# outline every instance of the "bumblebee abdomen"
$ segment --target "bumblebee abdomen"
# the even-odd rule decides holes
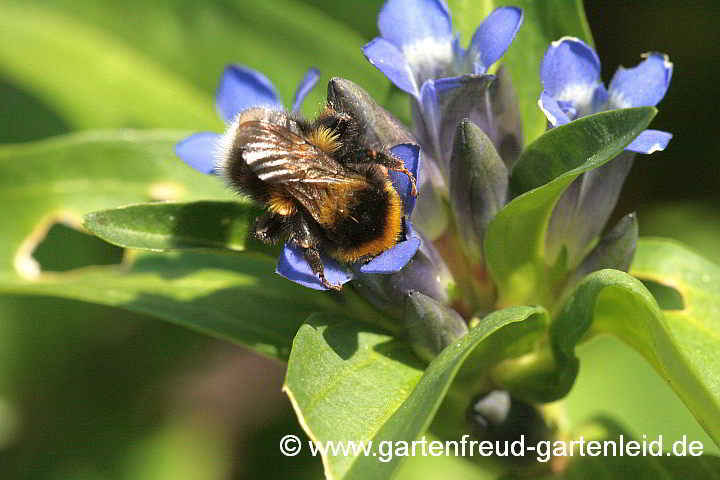
[[[388,179],[379,184],[371,183],[367,184],[365,188],[354,190],[346,205],[336,211],[336,218],[331,228],[326,228],[327,236],[333,244],[328,253],[336,259],[347,262],[353,262],[363,257],[377,255],[395,245],[402,231],[403,204],[401,199]]]

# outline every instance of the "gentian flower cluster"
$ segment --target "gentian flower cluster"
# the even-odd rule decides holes
[[[419,235],[413,231],[409,218],[415,204],[415,197],[410,195],[411,185],[407,175],[390,171],[391,181],[404,202],[406,220],[406,238],[367,263],[348,268],[323,255],[325,275],[330,284],[339,285],[349,282],[356,274],[381,273],[385,274],[400,271],[411,259],[422,243]],[[225,70],[217,91],[216,106],[224,121],[231,123],[238,114],[251,107],[259,107],[278,110],[284,109],[283,104],[274,86],[264,75],[247,67],[234,65]],[[193,168],[207,174],[215,173],[216,152],[220,149],[222,134],[201,131],[176,144],[176,154]],[[288,244],[284,247],[275,272],[306,287],[321,290],[327,289],[313,272],[301,249]],[[297,86],[291,110],[296,113],[316,83],[320,75],[316,69],[310,69]],[[412,174],[416,176],[420,156],[418,146],[399,144],[390,150],[393,155],[401,159]]]
[[[488,70],[506,53],[523,22],[523,11],[515,7],[496,8],[477,28],[466,49],[453,32],[450,12],[442,0],[387,0],[377,22],[381,36],[364,46],[364,56],[399,88],[410,95],[414,128],[412,132],[353,82],[334,77],[328,87],[328,99],[358,119],[369,147],[379,150],[388,147],[419,180],[418,209],[406,175],[390,172],[392,183],[404,201],[407,238],[369,262],[346,266],[323,257],[326,278],[335,285],[351,281],[355,289],[392,317],[402,319],[417,353],[427,360],[468,329],[462,316],[494,309],[495,292],[485,264],[483,242],[490,220],[512,199],[509,180],[515,161],[523,148],[522,125],[510,77],[501,65],[492,76]],[[618,158],[585,174],[572,183],[555,207],[546,236],[546,251],[550,264],[564,252],[565,271],[585,274],[603,267],[626,269],[634,252],[637,225],[633,216],[626,217],[590,250],[599,236],[615,204],[635,152],[648,153],[666,148],[671,134],[647,129]],[[651,53],[634,69],[619,69],[607,90],[600,80],[600,62],[594,51],[578,39],[566,37],[552,43],[539,68],[544,89],[538,103],[548,120],[548,128],[565,125],[580,117],[605,110],[658,104],[668,88],[673,66],[663,54]],[[247,68],[234,66],[226,70],[217,93],[217,108],[227,122],[249,107],[284,108],[273,86],[263,75]],[[200,132],[177,145],[177,154],[194,168],[212,174],[218,134]],[[277,264],[277,273],[310,288],[325,289],[312,271],[299,248],[286,245]],[[296,112],[320,75],[312,68],[298,86],[292,108]]]
[[[457,386],[447,413],[470,423],[477,437],[499,438],[527,432],[540,438],[569,438],[573,434],[554,421],[552,409],[537,409],[535,404],[555,401],[568,394],[580,367],[575,346],[598,333],[612,333],[642,353],[661,373],[680,372],[680,396],[705,387],[706,378],[686,366],[680,337],[664,336],[681,317],[667,316],[640,280],[665,272],[649,266],[654,257],[667,256],[663,246],[654,242],[639,256],[633,275],[627,275],[638,240],[638,221],[632,213],[605,230],[635,156],[665,150],[673,135],[647,128],[670,85],[673,67],[666,55],[649,52],[636,67],[618,70],[606,88],[600,77],[600,60],[591,47],[576,37],[562,37],[539,49],[522,34],[524,10],[511,6],[496,8],[481,22],[467,44],[452,30],[451,12],[443,0],[386,0],[378,19],[379,36],[362,47],[366,59],[409,97],[413,127],[407,127],[349,79],[331,78],[327,93],[329,111],[308,127],[281,113],[284,107],[273,84],[259,72],[240,66],[227,67],[217,91],[217,108],[231,129],[224,135],[206,132],[193,135],[176,145],[176,153],[191,166],[207,174],[230,172],[242,193],[252,181],[275,180],[274,190],[255,192],[251,198],[268,203],[269,212],[254,230],[260,238],[278,238],[278,231],[291,235],[278,257],[276,273],[300,285],[319,290],[347,283],[349,292],[331,294],[330,300],[393,335],[393,341],[375,340],[393,348],[409,348],[430,366],[422,375],[414,369],[407,374],[406,405],[419,405],[423,419],[432,417],[454,381]],[[307,381],[320,352],[327,352],[325,373],[365,365],[369,342],[357,343],[357,329],[337,343],[327,335],[337,323],[311,320],[295,334],[285,387],[308,433],[331,438],[337,432],[312,426],[318,394],[324,394],[325,381]],[[402,239],[381,223],[399,226],[400,206],[382,173],[366,184],[392,198],[391,203],[353,182],[351,187],[326,188],[332,211],[314,232],[312,223],[290,224],[315,208],[287,186],[292,180],[304,187],[344,181],[343,174],[321,178],[316,172],[333,163],[315,164],[298,154],[304,146],[320,149],[352,169],[356,162],[373,157],[388,171],[392,185],[403,201]],[[509,74],[498,61],[524,41],[536,66],[520,65],[515,79],[533,96],[518,103]],[[336,239],[358,244],[384,232],[383,242],[362,260],[327,249],[347,262],[330,259],[319,250]],[[296,113],[320,76],[311,68],[297,87],[291,110]],[[282,118],[299,137],[283,143],[284,125],[242,123],[248,118]],[[527,131],[546,130],[525,147],[522,117],[532,122],[543,112]],[[376,152],[389,153],[404,163],[380,162]],[[552,30],[557,26],[529,16],[528,23]],[[637,315],[643,325],[625,324],[624,317]],[[326,473],[334,476],[336,466],[325,457]],[[654,348],[657,339],[670,352],[668,356]],[[526,68],[536,68],[541,82],[528,75]],[[349,462],[351,474],[367,465]],[[408,172],[417,178],[417,197],[413,190]],[[361,433],[377,439],[383,429]],[[357,405],[341,413],[357,416]],[[256,106],[276,111],[246,112]],[[681,263],[671,274],[684,274]],[[463,400],[470,406],[458,416]],[[317,254],[322,254],[323,282]]]

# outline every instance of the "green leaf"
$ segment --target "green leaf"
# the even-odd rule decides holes
[[[348,290],[339,295],[307,289],[274,274],[275,259],[267,256],[249,256],[191,253],[169,253],[159,254],[139,253],[129,269],[122,267],[90,267],[82,270],[41,276],[37,279],[27,280],[9,272],[0,272],[0,293],[58,297],[109,306],[154,317],[199,331],[203,333],[246,345],[264,354],[282,359],[287,359],[293,337],[302,320],[315,311],[325,311],[348,316],[359,315],[354,306],[365,304]]]
[[[423,372],[423,366],[407,344],[360,322],[337,320],[332,315],[313,315],[300,329],[293,342],[284,389],[290,398],[306,433],[314,441],[371,441],[376,449],[384,442],[410,442],[416,439],[427,429],[458,371],[473,350],[497,332],[521,325],[538,312],[535,308],[517,307],[490,314],[467,334],[441,352]],[[327,478],[388,478],[397,467],[401,457],[395,456],[389,461],[381,462],[382,451],[375,450],[377,456],[337,455],[322,455]]]
[[[671,347],[675,348],[685,367],[674,370],[667,367],[666,378],[716,443],[720,444],[720,358],[717,354],[720,350],[720,267],[676,242],[662,239],[640,239],[631,271],[633,275],[643,280],[649,280],[676,289],[683,298],[685,308],[663,312],[666,323],[665,333],[672,345],[665,346],[669,352],[660,352],[664,355],[676,352]],[[689,376],[682,376],[684,369]]]
[[[601,270],[586,277],[572,292],[551,327],[550,336],[558,370],[547,378],[547,384],[556,387],[556,398],[564,396],[573,384],[579,365],[574,348],[589,334],[609,333],[618,337],[641,354],[670,385],[714,441],[718,443],[720,439],[720,363],[717,354],[720,344],[720,268],[670,241],[646,240],[639,243],[633,274],[654,281],[671,285],[682,294],[685,308],[679,311],[662,311],[655,300],[641,282],[627,274],[613,270]]]
[[[275,84],[286,105],[291,102],[295,88],[307,69],[314,66],[322,72],[326,81],[333,76],[351,78],[379,99],[387,92],[387,79],[365,61],[361,49],[367,39],[320,9],[295,0],[224,2],[195,2],[184,0],[157,3],[134,0],[119,2],[104,1],[91,5],[81,0],[58,0],[51,3],[20,0],[2,0],[4,14],[0,23],[0,69],[16,83],[36,94],[80,128],[117,127],[168,127],[219,130],[222,124],[214,112],[213,96],[225,66],[232,63],[244,64],[262,72]],[[320,109],[325,96],[322,79],[305,102],[305,112],[310,113]]]
[[[266,252],[274,252],[278,249],[270,248],[253,239],[251,227],[255,218],[263,212],[260,208],[246,203],[201,201],[185,203],[170,202],[138,204],[87,214],[83,220],[85,227],[104,240],[121,247],[154,251],[223,249],[241,251],[246,250]]]
[[[475,348],[458,374],[458,382],[464,385],[464,390],[471,393],[487,391],[493,388],[501,388],[510,391],[514,396],[534,399],[535,394],[545,388],[544,377],[536,375],[536,368],[540,368],[541,374],[546,371],[548,362],[527,362],[528,358],[543,358],[547,357],[546,341],[547,331],[550,324],[550,315],[542,306],[528,307],[509,307],[502,311],[509,315],[514,314],[523,315],[527,317],[524,321],[513,324],[512,328],[505,328],[495,333]],[[483,318],[480,323],[487,321]]]
[[[705,452],[720,455],[720,450],[699,424],[668,384],[641,355],[616,337],[604,334],[582,345],[577,351],[581,367],[569,395],[562,400],[567,409],[568,417],[578,424],[598,416],[610,416],[628,427],[638,436],[645,434],[649,437],[661,435],[670,442],[682,439],[683,435],[692,440],[701,440],[705,446]],[[672,423],[662,420],[672,418]]]
[[[0,18],[0,68],[6,77],[36,95],[59,112],[76,128],[102,128],[122,126],[220,129],[222,124],[215,113],[209,96],[160,65],[93,26],[51,9],[31,5],[26,2],[19,4],[3,2],[3,14]],[[117,17],[127,23],[127,15]]]
[[[476,462],[472,459],[460,456],[429,456],[415,455],[404,460],[392,478],[396,480],[434,480],[447,477],[448,472],[452,472],[452,480],[497,480],[502,472],[501,466],[496,463],[486,462],[482,463]],[[440,439],[428,433],[427,438],[428,442]]]
[[[588,164],[599,166],[615,156],[647,127],[657,111],[654,107],[637,107],[626,109],[608,111],[580,118],[568,124],[551,129],[526,148],[519,157],[512,172],[511,185],[515,194],[521,194],[550,182],[568,172]]]
[[[716,224],[720,218],[720,204],[716,201],[701,201],[697,198],[680,201],[663,199],[663,202],[655,202],[642,208],[642,230],[645,236],[668,238],[674,239],[690,247],[700,253],[706,258],[720,265],[720,251],[717,247],[720,243],[720,229],[707,228],[711,225]]]
[[[544,249],[546,229],[553,208],[567,186],[582,173],[605,164],[622,151],[627,144],[648,125],[656,112],[652,106],[604,112],[588,116],[548,131],[525,149],[514,170],[512,181],[517,189],[525,192],[506,205],[490,222],[485,239],[484,248],[489,270],[498,287],[500,305],[539,303],[548,306],[551,296],[552,281],[549,281]]]
[[[92,211],[152,200],[230,199],[231,195],[218,178],[200,174],[186,165],[173,154],[174,143],[183,138],[184,134],[167,131],[138,132],[123,130],[72,135],[35,143],[0,147],[0,200],[5,212],[5,227],[0,230],[0,269],[12,270],[14,266],[23,271],[31,261],[30,254],[52,223],[58,221],[79,225],[81,216]]]
[[[469,42],[476,28],[491,11],[500,6],[520,6],[524,12],[524,22],[508,51],[499,61],[508,65],[515,88],[523,119],[525,139],[528,143],[543,134],[546,128],[546,119],[536,104],[543,89],[539,74],[541,61],[551,42],[565,36],[576,36],[592,46],[593,42],[581,0],[561,0],[550,2],[531,0],[484,0],[480,2],[469,0],[448,0],[452,15],[454,29],[462,33],[463,42]]]

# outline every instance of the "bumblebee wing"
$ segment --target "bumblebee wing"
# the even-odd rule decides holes
[[[333,160],[324,152],[313,145],[301,136],[294,133],[285,127],[261,121],[249,121],[243,123],[238,130],[239,140],[244,146],[243,153],[243,158],[252,171],[263,181],[271,184],[305,182],[319,184],[329,184],[346,181],[349,172],[344,166]]]
[[[239,127],[239,140],[244,144],[243,159],[255,175],[264,182],[278,186],[290,196],[301,203],[318,222],[323,223],[327,216],[327,210],[336,194],[357,183],[364,183],[364,179],[358,174],[335,161],[324,152],[310,143],[306,139],[282,126],[262,121],[247,121]]]

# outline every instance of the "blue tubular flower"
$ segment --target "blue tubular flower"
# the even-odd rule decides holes
[[[606,110],[642,106],[655,106],[665,95],[671,79],[673,66],[666,55],[654,52],[644,55],[645,59],[635,67],[627,69],[621,67],[616,71],[607,91],[600,79],[600,61],[595,52],[586,44],[577,38],[565,37],[553,43],[545,55],[540,72],[544,88],[538,103],[545,114],[551,126],[563,125],[579,117]],[[645,130],[625,149],[633,152],[649,154],[666,148],[672,136],[670,133],[654,130]]]
[[[364,47],[364,52],[369,61],[380,70],[399,88],[414,96],[418,101],[422,102],[422,88],[428,80],[470,73],[483,75],[507,50],[522,22],[523,14],[521,9],[513,7],[502,7],[493,11],[477,29],[467,50],[463,49],[453,35],[450,13],[443,0],[389,0],[383,7],[378,18],[378,26],[381,36],[373,40]]]
[[[564,37],[552,44],[544,57],[540,72],[544,88],[538,103],[545,114],[551,127],[566,124],[579,117],[611,109],[656,105],[665,96],[672,74],[672,64],[664,54],[648,53],[642,62],[634,68],[617,70],[607,90],[600,80],[600,62],[598,56],[588,45],[576,38]],[[628,145],[623,153],[605,165],[582,175],[569,186],[554,208],[546,239],[546,252],[550,259],[555,258],[565,249],[568,265],[578,265],[592,241],[600,235],[616,204],[623,184],[631,168],[635,153],[652,153],[666,148],[673,135],[657,130],[645,130]]]
[[[252,107],[260,107],[279,110],[284,108],[273,84],[263,74],[242,66],[229,66],[225,70],[217,91],[216,105],[219,112],[226,122],[231,123],[239,113]],[[176,154],[190,166],[201,172],[209,174],[214,173],[216,152],[222,135],[209,132],[199,132],[178,143],[175,148]],[[358,271],[365,273],[394,273],[403,268],[412,258],[422,242],[408,220],[405,239],[367,263],[357,266]],[[278,261],[276,273],[307,287],[320,290],[326,289],[305,259],[303,249],[287,244]],[[328,281],[334,285],[341,285],[353,278],[353,270],[323,255],[324,273]],[[389,172],[393,185],[400,195],[404,203],[406,218],[411,214],[415,204],[415,197],[411,195],[411,183],[406,175],[398,172]],[[419,148],[413,145],[401,144],[390,149],[391,154],[403,160],[408,170],[416,177],[419,161]],[[319,71],[310,68],[297,87],[292,107],[293,111],[299,110],[305,98],[319,78]]]
[[[426,233],[440,234],[436,226],[445,223],[436,213],[441,211],[439,196],[446,195],[453,136],[460,120],[467,117],[483,128],[496,146],[503,144],[522,145],[522,133],[517,127],[519,122],[496,120],[496,112],[517,112],[513,106],[499,104],[515,101],[514,96],[506,94],[510,79],[504,74],[502,80],[503,88],[489,89],[493,77],[486,75],[488,70],[507,50],[523,21],[523,10],[515,7],[504,7],[494,10],[476,30],[467,49],[460,46],[458,39],[453,33],[450,13],[446,4],[441,0],[387,0],[378,17],[378,28],[381,35],[367,44],[363,50],[370,63],[380,70],[398,87],[412,96],[412,113],[415,136],[422,146],[426,161],[418,179],[419,190],[423,199],[414,219]],[[503,160],[510,165],[519,152],[519,149],[503,150]]]
[[[490,82],[486,74],[491,65],[497,61],[509,47],[523,21],[523,11],[515,7],[502,7],[493,11],[476,30],[467,49],[461,47],[457,38],[453,36],[450,13],[443,0],[388,0],[378,16],[378,27],[382,36],[373,40],[364,47],[365,57],[398,87],[413,96],[413,120],[416,127],[416,135],[426,151],[440,167],[441,172],[434,172],[431,168],[421,175],[420,184],[427,178],[437,185],[442,185],[447,174],[452,138],[458,123],[442,121],[450,114],[454,117],[470,117],[482,127],[495,123],[488,116],[487,102],[484,94]],[[455,112],[460,106],[463,114]]]
[[[226,123],[232,122],[237,114],[249,108],[258,106],[270,109],[283,110],[283,104],[273,84],[262,74],[245,66],[231,65],[226,68],[224,72],[216,93],[216,108]],[[198,132],[175,145],[175,153],[190,166],[203,173],[209,174],[214,172],[215,166],[215,153],[221,138],[221,134],[209,132]],[[292,109],[297,112],[307,95],[312,89],[321,75],[317,69],[311,68],[298,85],[296,91]]]
[[[355,275],[354,269],[361,273],[371,273],[388,274],[398,272],[408,264],[422,244],[420,236],[412,229],[412,225],[408,219],[414,208],[415,202],[415,197],[409,194],[412,190],[410,181],[405,174],[390,171],[389,174],[393,185],[403,201],[406,221],[406,234],[405,239],[365,264],[361,261],[348,268],[322,255],[326,279],[333,285],[341,285],[351,280]],[[318,290],[326,290],[327,288],[312,271],[303,254],[302,249],[287,244],[277,264],[276,273],[304,286]],[[416,145],[401,144],[390,149],[390,153],[403,161],[407,169],[416,177],[421,153]]]

